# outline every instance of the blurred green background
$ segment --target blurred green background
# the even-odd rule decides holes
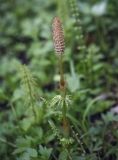
[[[110,109],[113,106],[117,104],[118,98],[118,44],[118,0],[77,0],[76,8],[71,8],[71,0],[67,1],[68,0],[0,0],[0,135],[4,137],[8,135],[8,139],[15,139],[9,135],[13,135],[13,126],[7,122],[11,120],[11,103],[16,107],[23,105],[21,101],[22,95],[20,87],[19,63],[26,64],[30,69],[38,84],[37,90],[41,96],[50,98],[54,96],[58,91],[59,72],[58,69],[57,58],[54,52],[52,37],[52,21],[55,16],[59,16],[62,21],[64,30],[66,47],[64,55],[64,67],[67,84],[68,93],[73,95],[74,105],[73,112],[84,113],[85,108],[94,98],[98,97],[100,100],[96,105],[91,112],[91,115],[98,114]],[[4,158],[5,151],[3,150],[6,146],[1,143],[3,147],[0,152],[1,157],[5,160],[9,159],[8,157]],[[76,20],[80,20],[79,24],[76,23],[75,18],[79,18]],[[77,29],[81,26],[81,30]],[[78,13],[79,11],[79,15],[75,15]],[[82,36],[82,39],[79,37]]]

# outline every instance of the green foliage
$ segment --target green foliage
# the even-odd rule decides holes
[[[118,85],[117,81],[118,69],[118,58],[117,54],[118,48],[118,42],[117,38],[118,28],[118,22],[117,20],[118,14],[117,10],[118,6],[118,1],[114,0],[111,1],[105,0],[100,1],[96,0],[89,1],[83,0],[52,0],[48,1],[40,0],[7,0],[5,1],[1,0],[0,5],[0,85],[0,147],[0,159],[3,160],[118,160],[118,108],[117,104],[118,94]],[[63,23],[64,28],[65,42],[66,49],[63,56],[64,62],[64,68],[66,87],[65,97],[58,89],[58,85],[60,78],[58,64],[58,60],[54,52],[51,31],[51,26],[52,20],[55,16],[59,16]],[[67,130],[68,134],[65,133]]]

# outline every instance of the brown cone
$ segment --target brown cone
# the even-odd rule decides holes
[[[57,54],[62,54],[64,52],[65,46],[64,39],[64,35],[61,21],[60,21],[59,17],[55,17],[53,20],[52,28],[53,34],[53,39],[54,43],[55,51]]]

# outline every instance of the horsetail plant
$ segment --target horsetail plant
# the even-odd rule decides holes
[[[64,35],[62,25],[60,19],[57,17],[55,17],[53,21],[53,26],[52,24],[53,32],[53,38],[55,51],[58,57],[59,62],[60,78],[60,89],[63,90],[64,95],[63,95],[65,98],[65,88],[66,90],[65,86],[65,83],[63,69],[63,55],[65,47]]]
[[[82,52],[85,52],[86,47],[85,44],[83,36],[82,27],[81,23],[79,10],[77,6],[77,1],[75,0],[69,0],[69,5],[71,14],[75,22],[74,23],[75,35],[76,33],[75,38],[78,44],[78,40],[79,41],[79,45],[77,44],[78,46],[77,47],[78,50]]]
[[[37,85],[35,80],[31,73],[26,65],[20,65],[21,77],[21,85],[23,89],[25,98],[25,103],[29,106],[31,107],[33,114],[35,118],[36,119],[37,119],[37,115],[34,107],[37,97],[36,92],[36,87]]]
[[[38,85],[36,80],[34,76],[32,74],[28,67],[24,64],[20,64],[20,72],[21,86],[23,94],[23,99],[25,103],[26,108],[27,107],[26,111],[28,111],[28,117],[29,115],[29,111],[32,111],[30,112],[33,117],[33,122],[35,123],[39,123],[40,116],[39,115],[39,107],[42,103],[43,106],[43,104],[47,105],[47,103],[46,99],[40,96],[38,92],[38,88],[37,90]]]
[[[67,117],[67,109],[68,105],[70,102],[69,96],[67,95],[66,94],[66,83],[64,77],[63,59],[63,57],[65,48],[65,44],[64,35],[63,29],[61,21],[59,17],[55,17],[53,20],[52,28],[53,34],[53,39],[55,51],[58,58],[59,67],[60,77],[59,88],[60,86],[60,95],[58,95],[52,99],[53,104],[54,103],[58,103],[58,105],[60,105],[62,109],[63,123],[63,129],[64,135],[68,136],[69,134],[69,123]]]

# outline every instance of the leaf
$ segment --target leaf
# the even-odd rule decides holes
[[[86,117],[93,106],[93,104],[97,102],[97,101],[101,98],[97,97],[95,98],[88,103],[88,105],[85,110],[83,116],[83,124],[85,120],[86,118]]]
[[[105,1],[102,1],[98,3],[97,3],[92,7],[91,12],[93,15],[100,16],[106,13],[107,1],[103,0]]]
[[[29,155],[31,157],[37,157],[37,155],[38,155],[36,150],[32,148],[27,148],[27,151],[26,151]]]
[[[34,122],[34,117],[29,117],[31,118],[24,118],[22,122],[21,121],[21,126],[24,131],[27,131]]]
[[[59,156],[59,160],[67,160],[68,155],[66,150],[65,150],[61,152]]]
[[[41,156],[42,159],[47,160],[48,160],[52,151],[52,148],[48,148],[44,147],[41,145],[39,147],[39,152]]]
[[[13,155],[21,153],[25,151],[26,149],[26,147],[21,147],[16,149],[15,149],[13,153],[12,152]]]
[[[22,98],[23,94],[23,91],[20,89],[16,89],[14,92],[13,97],[11,101],[14,102],[15,102]]]
[[[18,147],[19,148],[24,148],[25,147],[26,148],[30,146],[31,145],[31,141],[28,139],[22,137],[18,137],[16,140],[16,144]]]
[[[71,60],[70,67],[71,71],[71,75],[67,77],[67,81],[68,87],[71,92],[75,92],[76,90],[80,88],[80,84],[79,77],[75,72],[74,66],[72,61]]]
[[[37,158],[38,154],[36,150],[32,148],[27,148],[23,154],[17,159],[22,160],[32,160],[32,158]]]
[[[108,112],[105,116],[103,113],[102,118],[103,119],[105,123],[112,122],[113,121],[118,122],[118,115],[114,115],[114,113],[112,112]]]

